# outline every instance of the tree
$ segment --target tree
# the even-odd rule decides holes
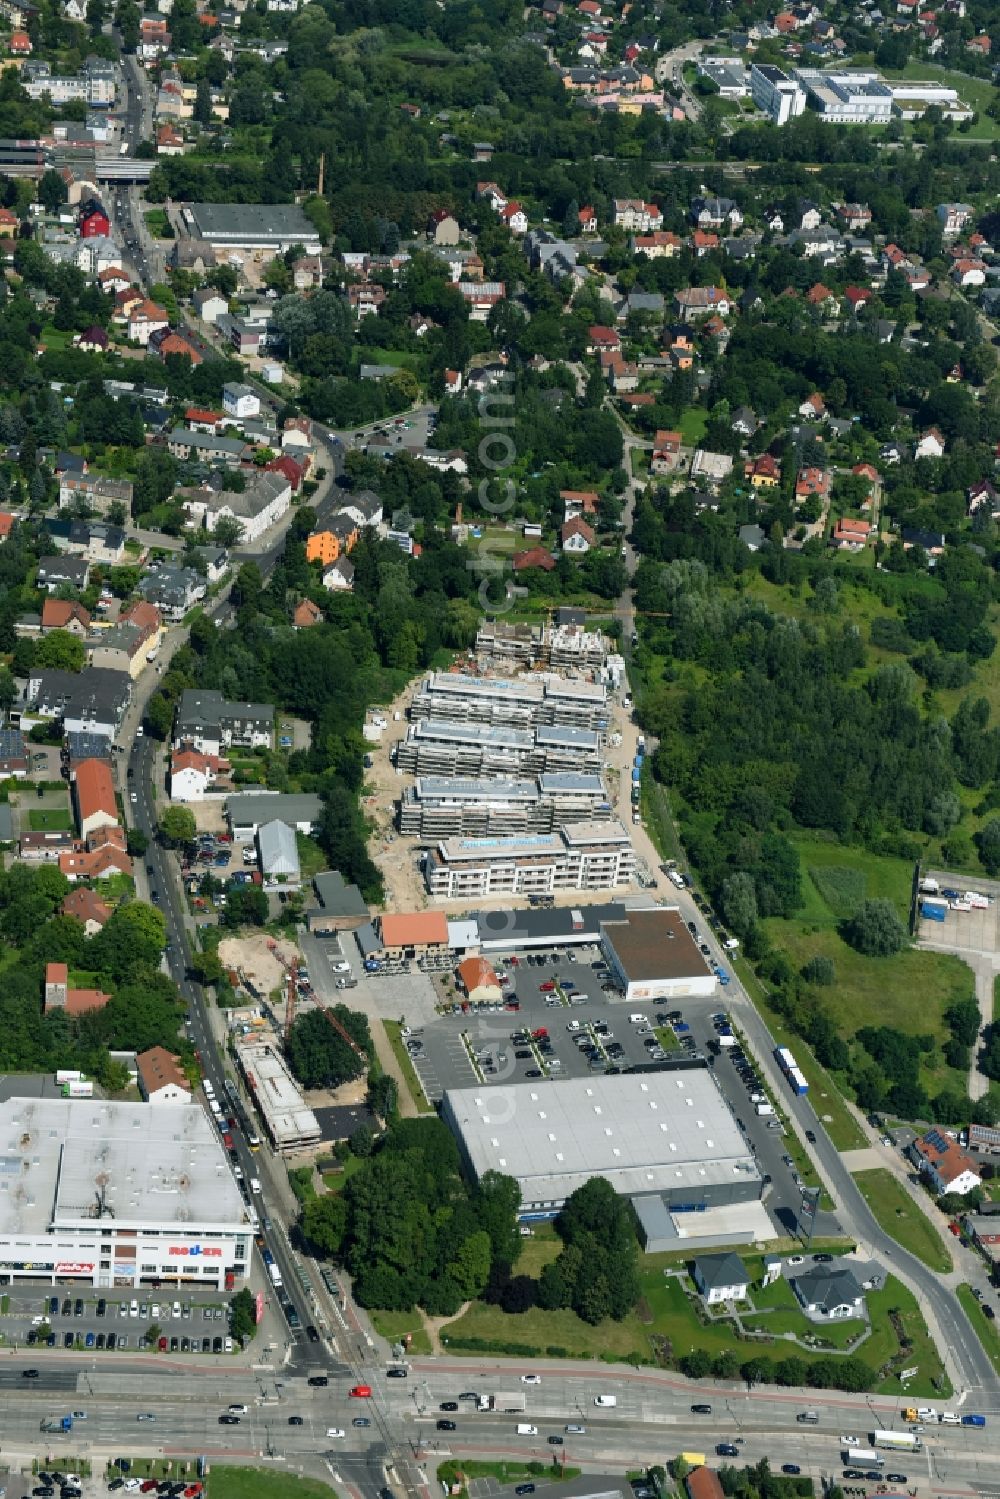
[[[807,982],[823,986],[830,986],[835,982],[836,976],[835,964],[833,959],[824,955],[815,955],[804,966],[802,970],[803,977]]]
[[[222,920],[223,925],[233,929],[246,925],[264,926],[268,919],[269,910],[267,894],[258,886],[249,884],[235,888],[229,892]]]
[[[251,1338],[255,1335],[257,1326],[255,1298],[248,1288],[243,1288],[231,1298],[229,1309],[229,1324],[230,1334],[235,1341],[243,1341]]]
[[[446,1272],[456,1284],[465,1299],[472,1299],[481,1295],[488,1278],[491,1260],[491,1248],[489,1235],[484,1231],[478,1231],[465,1240],[460,1247],[457,1254],[448,1266]]]
[[[194,109],[194,120],[203,127],[210,125],[212,118],[212,88],[208,79],[203,77],[198,81]]]
[[[871,898],[864,901],[853,917],[844,924],[845,940],[858,951],[869,956],[890,956],[900,951],[906,942],[907,934],[892,902],[885,898]]]
[[[162,1329],[158,1323],[153,1322],[148,1327],[144,1336],[146,1344],[150,1347],[156,1347],[162,1334]]]
[[[46,634],[36,645],[34,661],[35,666],[70,672],[81,672],[85,659],[85,649],[82,641],[64,629],[55,629]]]
[[[723,882],[720,898],[720,905],[724,920],[739,936],[744,937],[756,926],[758,914],[757,909],[756,888],[752,875],[745,871],[738,871]]]
[[[381,1073],[376,1076],[369,1077],[366,1101],[370,1110],[380,1119],[387,1121],[396,1113],[398,1101],[398,1090],[395,1080],[387,1074]]]
[[[68,200],[68,187],[62,175],[50,167],[43,174],[38,183],[37,193],[39,201],[48,213],[55,214]]]
[[[972,837],[982,864],[991,876],[1000,875],[1000,818],[993,817]]]
[[[149,842],[147,835],[140,828],[134,827],[128,830],[126,837],[127,852],[131,857],[140,858],[146,853]]]
[[[245,529],[243,523],[233,516],[225,515],[220,515],[216,521],[212,534],[214,542],[219,546],[229,548],[236,546],[243,540]]]
[[[286,1053],[291,1070],[303,1086],[335,1088],[363,1076],[372,1045],[366,1017],[339,1004],[330,1011],[315,1010],[297,1017],[287,1038]],[[352,1038],[354,1046],[327,1019],[331,1013]]]
[[[331,1193],[321,1196],[315,1196],[304,1204],[301,1220],[302,1232],[310,1245],[320,1252],[333,1258],[339,1257],[347,1225],[347,1206],[342,1196]]]
[[[168,847],[175,848],[194,841],[197,831],[197,827],[193,812],[188,807],[181,805],[174,805],[165,809],[160,818],[159,825],[160,840]]]

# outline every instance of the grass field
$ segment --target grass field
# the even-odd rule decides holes
[[[705,432],[708,421],[708,413],[706,409],[701,407],[689,407],[682,415],[678,425],[684,444],[689,446],[693,446],[699,443]]]
[[[376,1331],[383,1337],[392,1342],[402,1341],[409,1333],[411,1339],[408,1350],[415,1354],[431,1354],[433,1350],[430,1339],[424,1328],[419,1310],[407,1312],[381,1311],[372,1310],[369,1314]]]
[[[941,1237],[923,1212],[915,1205],[894,1175],[888,1169],[873,1169],[853,1174],[855,1182],[882,1228],[932,1270],[945,1274],[953,1267]]]
[[[150,234],[155,238],[173,238],[168,218],[164,209],[157,208],[148,211],[143,215]]]
[[[677,1255],[647,1255],[641,1273],[642,1297],[636,1310],[621,1323],[607,1321],[593,1328],[568,1311],[546,1312],[536,1308],[522,1314],[506,1314],[498,1308],[476,1303],[442,1331],[442,1345],[459,1352],[463,1340],[471,1338],[511,1344],[555,1356],[651,1361],[651,1337],[663,1341],[675,1357],[696,1347],[713,1354],[732,1349],[740,1358],[747,1356],[747,1344],[736,1339],[731,1323],[721,1318],[702,1324],[676,1275],[664,1275],[664,1268],[677,1264]],[[921,1372],[911,1385],[911,1394],[941,1392],[933,1380],[948,1381],[912,1294],[890,1276],[885,1288],[868,1296],[873,1331],[856,1353],[876,1373],[917,1363]],[[776,1287],[752,1290],[753,1302],[761,1314],[751,1314],[751,1322],[779,1337],[789,1331],[801,1336],[815,1330],[798,1309],[789,1286],[784,1281]],[[854,1341],[859,1325],[847,1323],[822,1332],[833,1348],[842,1348]],[[777,1357],[794,1352],[808,1358],[808,1351],[781,1341],[762,1350]],[[755,1282],[761,1275],[761,1256],[742,1256]],[[898,1389],[896,1374],[887,1372],[878,1388],[888,1391]],[[896,1315],[909,1345],[901,1348],[890,1313]]]
[[[972,1294],[970,1286],[964,1284],[959,1286],[957,1291],[958,1297],[970,1320],[983,1347],[990,1359],[996,1371],[1000,1374],[1000,1334],[996,1329],[996,1324],[987,1320],[980,1305]]]
[[[248,1467],[218,1466],[213,1464],[208,1485],[208,1492],[212,1499],[289,1499],[293,1495],[298,1499],[329,1499],[334,1492],[331,1487],[315,1479],[300,1476],[288,1471],[270,1472]]]
[[[33,808],[28,811],[29,826],[32,831],[52,832],[61,831],[71,831],[72,823],[69,812],[63,809],[49,809]]]
[[[827,993],[829,1007],[841,1033],[848,1038],[868,1024],[892,1026],[906,1034],[931,1033],[939,1044],[922,1061],[921,1080],[932,1093],[950,1084],[964,1091],[967,1075],[947,1067],[940,1049],[947,1037],[942,1015],[953,1002],[973,991],[973,978],[967,966],[956,957],[908,948],[889,958],[872,959],[859,954],[840,937],[839,924],[860,899],[879,897],[890,899],[904,921],[908,915],[913,867],[908,861],[876,855],[806,835],[791,835],[803,866],[803,903],[793,919],[774,918],[765,923],[774,944],[786,951],[793,964],[800,969],[814,956],[828,956],[835,963],[836,983]],[[925,997],[919,1007],[913,1003],[915,993]]]
[[[409,1055],[402,1040],[400,1023],[393,1021],[383,1021],[386,1033],[418,1113],[434,1113],[433,1106],[427,1099],[423,1091]]]

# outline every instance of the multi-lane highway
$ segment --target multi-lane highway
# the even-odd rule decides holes
[[[622,1371],[599,1365],[531,1366],[540,1383],[523,1386],[517,1365],[502,1374],[477,1364],[427,1359],[410,1366],[406,1380],[390,1379],[382,1367],[370,1370],[371,1398],[352,1398],[346,1380],[318,1389],[292,1373],[184,1370],[150,1362],[112,1369],[79,1365],[44,1369],[39,1380],[26,1381],[11,1367],[0,1368],[5,1440],[14,1445],[36,1441],[41,1422],[83,1410],[70,1437],[47,1435],[48,1449],[107,1451],[127,1440],[132,1450],[197,1451],[249,1459],[263,1455],[327,1460],[364,1493],[377,1493],[385,1481],[385,1464],[393,1463],[403,1484],[448,1455],[511,1457],[546,1462],[554,1457],[594,1473],[666,1462],[682,1451],[697,1450],[714,1459],[716,1443],[732,1443],[746,1462],[794,1463],[815,1480],[841,1479],[847,1438],[868,1446],[874,1429],[906,1430],[898,1399],[691,1385],[682,1378],[654,1371]],[[910,1490],[958,1495],[991,1493],[1000,1487],[1000,1412],[979,1406],[986,1428],[951,1426],[924,1419],[917,1453],[886,1453],[888,1471],[903,1471]],[[525,1396],[524,1412],[481,1413],[469,1396],[510,1389]],[[219,1423],[231,1405],[248,1407],[233,1425]],[[616,1397],[615,1407],[596,1407],[596,1395]],[[797,1418],[808,1409],[816,1421],[805,1426]],[[455,1430],[439,1430],[440,1420],[453,1421]]]

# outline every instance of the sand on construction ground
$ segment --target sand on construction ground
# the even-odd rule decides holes
[[[286,965],[299,956],[297,948],[294,943],[284,940],[273,941],[260,933],[241,937],[225,938],[219,945],[219,957],[225,967],[244,972],[262,994],[267,995],[283,983],[286,975]],[[267,944],[271,941],[276,950],[272,951]]]

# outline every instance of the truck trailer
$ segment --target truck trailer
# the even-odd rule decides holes
[[[481,1411],[490,1411],[500,1413],[512,1413],[523,1412],[526,1408],[526,1402],[524,1394],[520,1392],[499,1392],[495,1394],[482,1394],[478,1397],[477,1408]]]
[[[921,1443],[918,1436],[907,1432],[901,1432],[890,1430],[877,1430],[872,1433],[871,1439],[874,1447],[893,1448],[898,1450],[917,1451],[921,1449]]]
[[[948,910],[948,905],[947,901],[935,898],[925,898],[921,899],[920,906],[921,914],[927,919],[939,922],[945,922]]]
[[[860,1468],[884,1465],[885,1458],[873,1449],[866,1449],[859,1447],[844,1447],[842,1451],[842,1458],[845,1465],[855,1468]]]

